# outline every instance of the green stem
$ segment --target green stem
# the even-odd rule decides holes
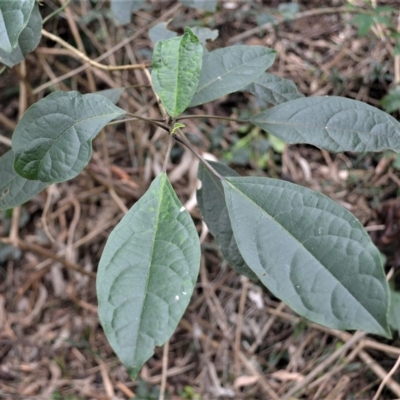
[[[50,14],[45,18],[43,19],[42,24],[43,25],[49,20],[56,15],[63,11],[71,2],[71,0],[67,0],[65,4],[64,4],[56,10]]]
[[[173,146],[173,144],[175,140],[175,135],[171,135],[166,154],[163,166],[162,172],[165,173],[166,173],[169,159],[170,158],[170,154]]]
[[[208,162],[208,161],[203,158],[192,145],[180,136],[179,137],[176,133],[175,138],[175,140],[180,143],[186,147],[197,157],[198,157],[201,162],[203,162],[206,167],[215,175],[221,180],[224,180],[224,177],[217,172]]]
[[[203,118],[216,119],[230,121],[241,123],[250,123],[250,121],[246,120],[228,117],[212,115],[182,115],[184,116],[177,117],[176,120],[188,119]]]
[[[6,70],[7,66],[5,64],[0,70],[0,75]]]

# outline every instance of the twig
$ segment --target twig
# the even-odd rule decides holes
[[[50,39],[59,44],[65,48],[71,51],[79,58],[90,64],[92,66],[99,69],[107,71],[118,71],[136,69],[144,69],[148,68],[151,64],[149,63],[118,66],[112,66],[101,64],[91,59],[83,53],[59,37],[43,29],[41,30],[42,35]]]
[[[194,154],[198,157],[200,161],[204,163],[209,170],[219,178],[219,179],[224,180],[224,177],[219,174],[197,151],[193,146],[181,137],[176,135],[175,136],[176,141],[180,143],[186,147]]]
[[[276,20],[273,22],[269,22],[262,25],[263,26],[253,28],[242,33],[234,36],[228,40],[228,44],[232,44],[243,40],[254,35],[256,35],[263,31],[267,30],[284,22],[291,22],[300,19],[318,15],[329,14],[333,14],[353,11],[346,6],[342,7],[331,7],[315,9],[309,10],[302,12],[297,13],[291,20],[281,19]],[[364,10],[360,9],[356,12],[368,13]]]
[[[7,146],[11,147],[12,145],[12,143],[11,139],[7,138],[0,134],[0,143],[1,143]]]
[[[394,81],[395,85],[400,85],[400,54],[398,54],[394,56]],[[400,13],[399,13],[397,21],[397,31],[400,35]]]
[[[253,343],[250,347],[248,351],[249,354],[254,354],[258,347],[262,342],[264,338],[272,327],[277,317],[275,313],[274,315],[270,316],[265,324],[255,339]],[[281,302],[277,308],[277,311],[280,312],[285,308],[285,303]]]
[[[359,356],[364,362],[368,367],[371,370],[381,379],[383,380],[387,376],[387,372],[366,352],[362,350],[359,354]],[[386,383],[386,384],[392,391],[396,396],[396,398],[400,398],[400,385],[395,381],[391,378],[389,376],[389,378]]]
[[[23,242],[22,240],[18,239],[14,242],[9,239],[2,239],[0,241],[7,244],[11,244],[19,248],[24,251],[31,251],[42,256],[53,260],[62,264],[66,267],[84,275],[94,278],[97,276],[94,272],[84,270],[78,265],[74,263],[64,259],[58,256],[49,250],[37,245],[30,243]]]
[[[75,21],[75,19],[72,13],[71,8],[67,8],[65,11],[65,15],[68,23],[70,32],[71,32],[77,46],[78,51],[82,54],[87,57],[84,44],[80,35],[79,30]],[[87,79],[87,83],[91,93],[96,91],[96,86],[92,71],[89,69],[85,71]],[[61,3],[64,3],[64,0],[60,0]]]
[[[366,334],[365,332],[356,332],[350,340],[345,343],[342,347],[337,350],[326,359],[309,373],[304,379],[299,382],[282,397],[282,400],[290,399],[292,395],[293,395],[302,389],[325,369],[331,366],[333,362],[350,348],[360,341]]]
[[[249,279],[246,277],[242,277],[243,281],[242,282],[242,289],[239,303],[239,307],[237,317],[236,332],[235,336],[234,361],[234,373],[236,377],[240,377],[240,359],[239,355],[240,351],[241,335],[245,305],[247,297],[248,290],[249,284]]]
[[[162,368],[162,372],[160,390],[159,400],[164,400],[165,398],[165,393],[167,380],[168,370],[168,361],[169,343],[169,339],[164,345],[163,349]]]
[[[388,374],[385,377],[382,381],[373,399],[374,400],[378,400],[381,393],[386,384],[389,380],[391,377],[396,371],[400,365],[400,356],[399,356],[395,364]]]
[[[169,159],[170,158],[170,154],[173,146],[173,144],[175,140],[175,136],[173,135],[171,135],[170,138],[168,145],[167,151],[166,153],[164,162],[162,172],[165,173],[166,173]]]
[[[67,0],[63,5],[54,11],[46,17],[43,19],[42,23],[43,25],[49,20],[64,10],[71,2],[71,0]]]
[[[239,356],[242,363],[250,375],[259,377],[259,383],[262,388],[268,396],[266,399],[273,400],[279,400],[279,397],[272,388],[266,379],[246,357],[243,352],[239,352]],[[220,349],[220,343],[212,339],[208,336],[201,332],[199,336],[201,340],[202,340],[216,349]],[[192,333],[194,332],[193,325],[184,319],[180,320],[179,325],[188,331]]]

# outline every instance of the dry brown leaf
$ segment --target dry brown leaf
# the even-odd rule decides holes
[[[270,376],[280,381],[300,381],[305,378],[304,377],[302,374],[293,372],[289,372],[284,370],[278,370],[280,371],[273,372]]]
[[[259,376],[241,376],[237,378],[236,378],[234,382],[234,388],[237,389],[241,387],[252,385],[258,382],[259,378]]]

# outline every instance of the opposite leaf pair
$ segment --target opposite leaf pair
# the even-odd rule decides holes
[[[386,319],[389,297],[388,288],[382,268],[379,253],[360,223],[352,214],[323,195],[290,183],[273,179],[250,177],[232,177],[219,180],[201,164],[199,171],[202,187],[198,194],[199,205],[205,220],[221,245],[223,254],[235,269],[252,278],[257,278],[277,297],[281,299],[301,315],[315,322],[340,329],[362,329],[375,334],[391,336]],[[189,214],[179,201],[164,172],[155,179],[147,192],[128,212],[109,237],[99,265],[97,280],[100,319],[111,346],[134,378],[145,362],[152,356],[155,346],[162,346],[173,333],[189,303],[195,285],[200,263],[200,248],[197,232]],[[228,168],[216,163],[211,164],[222,175],[238,175]]]

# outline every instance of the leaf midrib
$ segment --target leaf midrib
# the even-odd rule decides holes
[[[140,317],[139,321],[140,321],[138,332],[135,343],[135,363],[137,362],[138,344],[139,338],[139,334],[142,330],[142,327],[144,308],[148,295],[148,289],[151,273],[151,268],[153,257],[155,244],[158,231],[160,216],[160,211],[162,202],[164,195],[164,191],[166,180],[166,176],[163,172],[160,177],[160,193],[158,205],[157,210],[157,215],[154,232],[151,251],[150,253],[148,273],[145,285],[145,293],[144,300],[141,307]]]

